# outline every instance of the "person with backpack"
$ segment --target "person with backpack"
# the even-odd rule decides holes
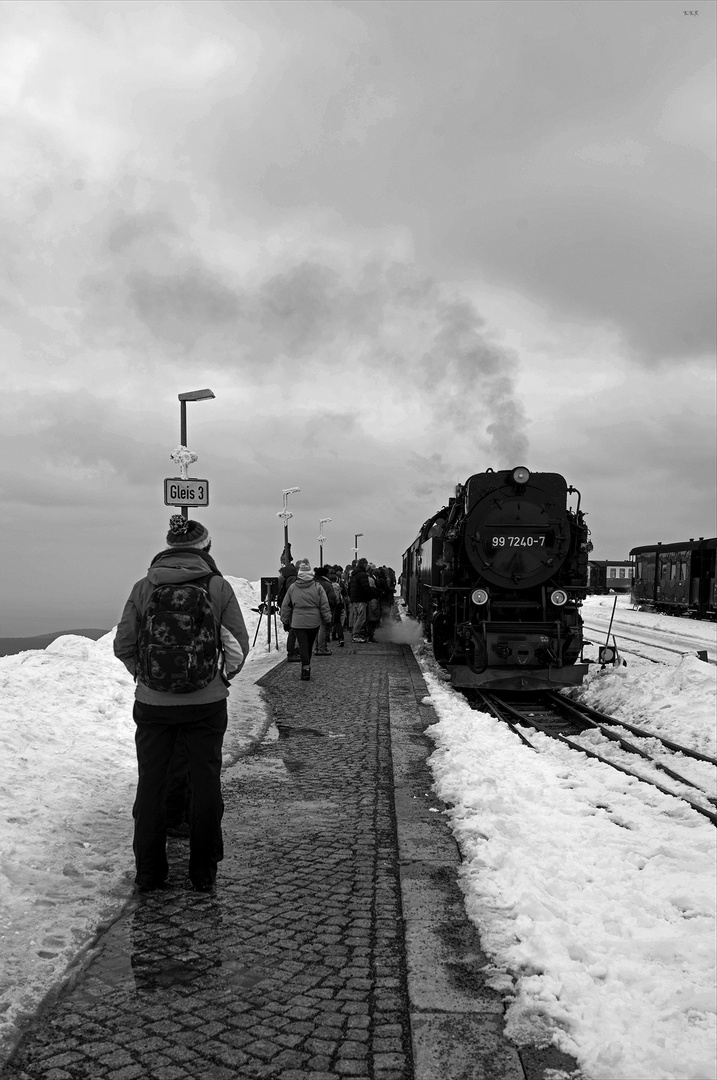
[[[134,715],[139,784],[133,809],[136,885],[141,892],[161,888],[168,878],[166,799],[171,764],[178,743],[186,748],[191,779],[189,876],[195,891],[212,892],[219,862],[223,859],[221,772],[223,736],[227,725],[228,683],[241,669],[249,650],[248,634],[236,595],[210,555],[211,538],[202,523],[173,514],[166,540],[167,548],[153,558],[146,576],[134,585],[117,628],[113,650],[136,680]]]
[[[315,580],[314,573],[308,558],[296,562],[297,578],[288,588],[281,606],[280,616],[283,625],[287,632],[290,628],[295,631],[300,651],[301,663],[301,680],[306,681],[310,679],[312,649],[321,624],[331,625],[331,610],[324,588]]]

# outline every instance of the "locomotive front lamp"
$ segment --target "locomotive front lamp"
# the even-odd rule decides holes
[[[564,606],[568,599],[568,595],[563,589],[556,589],[551,593],[550,598],[551,603],[556,606]]]
[[[477,606],[481,606],[487,603],[489,597],[488,592],[484,589],[480,588],[472,591],[471,598],[472,602]]]
[[[528,483],[531,475],[529,470],[524,467],[518,467],[512,471],[512,480],[517,485],[523,485]]]

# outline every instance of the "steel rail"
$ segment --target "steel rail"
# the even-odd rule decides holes
[[[567,715],[574,715],[581,719],[586,719],[594,729],[598,730],[607,738],[620,744],[625,750],[638,756],[649,762],[675,780],[695,789],[713,804],[717,805],[717,799],[701,786],[663,763],[635,744],[625,739],[616,732],[612,731],[606,726],[588,718],[577,709],[573,708],[569,702],[559,705]]]
[[[478,696],[495,718],[507,724],[512,731],[529,747],[537,751],[537,749],[517,727],[515,723],[499,712],[495,707],[493,702],[487,693],[478,690]],[[505,702],[500,704],[504,706]]]
[[[686,803],[698,813],[707,818],[715,825],[717,825],[717,814],[701,806],[685,795],[677,793],[652,780],[646,778],[624,766],[610,760],[593,751],[586,748],[561,733],[558,738],[571,748],[581,752],[588,756],[608,765],[616,770],[639,780],[674,798],[680,799]]]
[[[635,734],[660,741],[667,748],[698,760],[717,766],[717,759],[663,737],[653,732],[648,731],[599,711],[580,702],[570,700],[570,704],[573,708],[591,718],[603,723],[621,726]],[[552,691],[548,691],[547,695],[551,700],[556,699],[560,703],[563,699]]]

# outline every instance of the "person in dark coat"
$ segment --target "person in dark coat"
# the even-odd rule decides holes
[[[249,638],[234,590],[218,569],[209,553],[211,542],[207,529],[196,521],[173,514],[166,540],[168,548],[155,556],[146,576],[134,585],[117,628],[113,651],[136,680],[135,701],[133,713],[139,777],[133,812],[136,873],[135,882],[140,892],[162,888],[169,874],[166,847],[166,798],[172,761],[177,743],[183,743],[188,757],[192,791],[189,845],[189,877],[196,891],[212,892],[219,862],[223,859],[222,819],[224,807],[221,790],[222,743],[227,724],[228,682],[240,671],[249,652]],[[179,586],[201,580],[205,581],[217,636],[216,647],[224,661],[205,687],[185,693],[154,690],[143,682],[139,641],[145,613],[154,590],[161,585]]]
[[[351,611],[352,641],[358,643],[364,643],[368,642],[367,629],[367,607],[368,601],[378,596],[377,590],[371,586],[367,572],[368,562],[367,558],[360,558],[352,572],[349,581],[349,595]]]
[[[366,626],[367,638],[369,642],[375,642],[375,633],[381,621],[380,602],[380,592],[374,564],[369,564],[367,570],[367,574],[369,585],[374,594],[367,602],[366,609]]]
[[[344,612],[344,592],[341,581],[342,567],[334,566],[330,568],[329,577],[336,599],[336,606],[334,609],[334,620],[331,635],[331,640],[338,642],[339,647],[344,648],[344,632],[343,628]]]
[[[289,587],[297,578],[297,570],[291,558],[290,544],[288,548],[281,556],[281,568],[279,572],[279,586],[276,605],[280,608]],[[290,628],[287,635],[286,642],[287,662],[300,662],[300,653],[295,631]]]
[[[338,600],[329,576],[331,572],[331,567],[320,567],[315,572],[315,581],[324,588],[331,611],[331,624],[327,627],[322,621],[317,638],[315,655],[331,655],[331,650],[327,647],[335,617],[335,611]]]

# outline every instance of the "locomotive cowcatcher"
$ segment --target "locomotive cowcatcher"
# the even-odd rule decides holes
[[[455,498],[425,522],[417,538],[403,555],[401,592],[409,612],[421,622],[437,659],[450,673],[455,686],[521,690],[580,684],[589,666],[582,659],[583,636],[580,609],[588,584],[589,531],[580,508],[580,493],[556,473],[531,473],[525,466],[512,469],[477,473],[456,488]],[[574,510],[568,506],[571,495],[578,496]]]

